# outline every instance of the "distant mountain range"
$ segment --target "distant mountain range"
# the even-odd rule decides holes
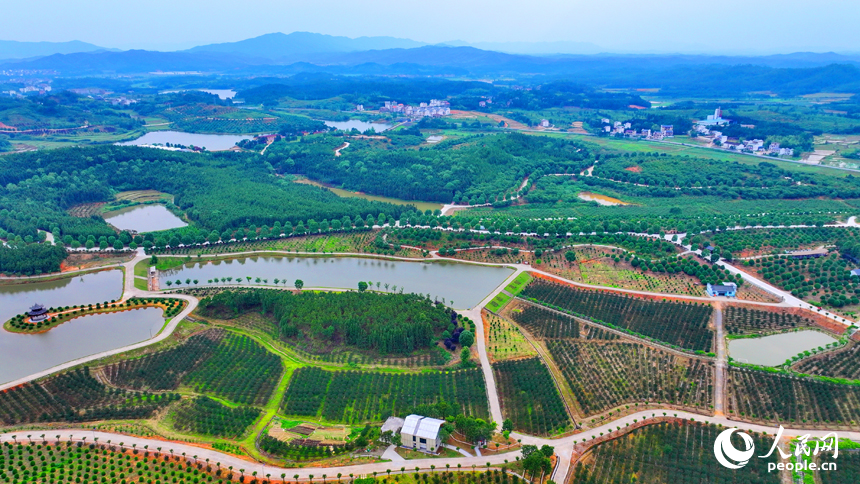
[[[0,59],[23,59],[50,55],[55,54],[66,54],[84,52],[114,50],[116,49],[108,49],[84,42],[79,41],[59,42],[23,42],[4,40],[0,40]]]
[[[283,76],[306,72],[338,74],[503,77],[539,76],[570,79],[610,87],[660,87],[664,89],[695,89],[695,82],[706,83],[714,93],[732,76],[743,75],[748,81],[744,92],[770,89],[769,85],[783,85],[792,92],[804,91],[803,82],[819,87],[853,89],[860,84],[860,56],[829,53],[799,53],[766,56],[654,55],[570,53],[600,49],[593,45],[568,42],[548,43],[485,43],[474,46],[461,42],[429,45],[407,39],[388,37],[361,37],[355,39],[303,32],[289,34],[273,33],[237,42],[204,45],[180,52],[165,52],[138,50],[114,51],[81,42],[57,43],[22,43],[0,42],[0,51],[13,60],[0,61],[0,69],[54,70],[65,76],[131,75],[158,72],[182,72],[195,71],[210,74],[245,76]],[[536,55],[557,49],[557,53]],[[779,82],[770,80],[773,75],[779,77]],[[782,71],[775,74],[767,69]]]

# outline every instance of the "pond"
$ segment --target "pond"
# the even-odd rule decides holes
[[[22,284],[0,285],[0,324],[19,314],[27,311],[32,304],[39,303],[49,307],[69,306],[83,304],[98,303],[118,299],[122,296],[123,282],[123,273],[119,270],[107,270],[99,272],[63,278],[51,281]],[[8,333],[0,329],[0,341]]]
[[[144,341],[157,334],[164,324],[163,311],[159,308],[145,308],[121,312],[92,315],[74,319],[41,334],[14,334],[3,331],[0,337],[0,384],[18,379],[82,357]]]
[[[229,89],[190,89],[211,94],[216,95],[222,100],[230,99],[234,98],[237,93],[236,91]],[[188,90],[169,90],[160,92],[160,94],[165,94],[183,92]]]
[[[377,133],[389,129],[394,125],[386,123],[373,123],[356,120],[350,120],[348,121],[323,121],[327,126],[335,128],[339,130],[349,131],[354,128],[363,133],[372,127]]]
[[[164,131],[155,131],[149,132],[134,140],[121,143],[118,145],[129,146],[154,145],[177,144],[187,146],[192,146],[203,147],[210,151],[220,151],[230,149],[239,141],[253,138],[249,135],[204,134],[166,130]]]
[[[184,221],[168,210],[164,205],[158,204],[146,204],[127,207],[113,211],[104,213],[103,216],[108,223],[120,230],[132,230],[141,233],[165,230],[182,227],[188,225]]]
[[[160,287],[167,288],[166,281],[197,279],[200,285],[207,285],[208,280],[229,277],[237,278],[268,279],[270,285],[274,285],[274,278],[289,280],[287,287],[291,287],[296,279],[302,279],[306,288],[317,287],[355,289],[359,281],[381,282],[380,290],[385,291],[384,283],[390,284],[389,292],[396,284],[398,293],[402,287],[405,293],[429,293],[432,297],[445,298],[447,304],[456,308],[470,308],[476,305],[514,272],[508,268],[438,261],[424,262],[389,261],[351,257],[252,257],[191,263],[180,268],[159,273]]]
[[[610,206],[629,205],[629,204],[618,199],[595,193],[589,192],[581,192],[578,194],[578,198],[588,201],[592,201],[596,202],[600,205],[605,206]]]
[[[765,366],[777,366],[782,364],[788,359],[805,351],[835,342],[834,338],[817,331],[805,330],[794,332],[778,334],[757,338],[751,338],[733,339],[728,341],[729,355],[734,359],[741,362]]]

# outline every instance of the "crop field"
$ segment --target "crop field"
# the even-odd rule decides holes
[[[810,318],[799,315],[789,310],[783,309],[775,311],[760,310],[728,305],[723,312],[725,328],[730,335],[756,334],[783,331],[799,328],[816,327],[815,322]]]
[[[87,218],[101,213],[101,207],[107,202],[94,202],[90,203],[87,203],[75,205],[69,208],[67,212],[74,217]]]
[[[601,291],[585,290],[537,278],[523,291],[522,295],[539,303],[573,313],[589,319],[636,333],[683,348],[702,351],[711,351],[713,335],[707,326],[713,309],[709,305],[679,302],[659,301]]]
[[[486,306],[487,310],[497,313],[511,300],[511,296],[505,292],[501,292],[491,300]]]
[[[138,203],[153,202],[163,200],[173,201],[173,197],[172,195],[154,190],[134,190],[130,191],[126,191],[120,192],[115,195],[115,199],[120,200],[126,200]]]
[[[85,368],[61,374],[39,383],[28,383],[0,393],[0,422],[4,425],[55,421],[80,422],[109,419],[127,419],[148,418],[158,409],[180,397],[176,394],[161,394],[139,393],[111,389],[98,381],[90,375],[89,369]]]
[[[804,228],[787,228],[753,229],[721,231],[710,235],[711,245],[730,252],[736,257],[749,257],[768,254],[781,253],[788,250],[812,249],[825,245],[832,245],[843,239],[855,239],[860,238],[860,230],[852,227],[808,227]]]
[[[554,360],[563,373],[584,416],[600,414],[624,404],[643,402],[676,405],[706,409],[712,405],[713,365],[708,362],[680,356],[633,341],[600,342],[576,340],[548,340],[547,345]]]
[[[860,452],[855,451],[848,452],[840,452],[839,456],[835,459],[838,463],[838,472],[818,472],[817,474],[820,480],[821,484],[852,484],[860,482]],[[832,456],[832,453],[823,453],[821,461],[829,461]]]
[[[198,397],[192,400],[182,402],[176,409],[172,419],[173,428],[181,432],[239,439],[260,414],[260,410],[253,407],[241,406],[233,408],[224,405],[208,397]]]
[[[816,259],[797,260],[781,256],[773,256],[746,261],[741,268],[790,293],[798,298],[843,310],[854,310],[860,306],[860,278],[851,276],[850,271],[857,267],[835,253]]]
[[[503,415],[512,420],[514,429],[533,435],[550,435],[567,429],[572,424],[549,371],[539,358],[526,359],[502,361],[494,364],[493,369],[499,392]]]
[[[536,305],[518,301],[516,308],[506,311],[507,315],[536,338],[540,339],[555,338],[575,338],[580,336],[580,325],[575,319]]]
[[[103,370],[109,381],[118,386],[137,389],[172,390],[184,385],[192,388],[199,393],[210,393],[238,403],[263,405],[268,400],[282,372],[282,365],[279,357],[271,353],[247,336],[228,334],[221,330],[211,330],[191,337],[182,345],[136,359],[123,361],[110,366]]]
[[[280,238],[273,238],[230,243],[209,245],[202,248],[181,248],[170,252],[174,254],[225,254],[252,251],[273,251],[318,253],[322,254],[331,253],[376,253],[390,255],[404,256],[415,255],[407,250],[382,249],[376,246],[377,231],[360,231],[351,233],[338,233],[318,235],[309,235]]]
[[[484,325],[488,340],[487,349],[488,354],[492,361],[499,361],[507,359],[513,359],[532,356],[536,356],[536,352],[517,327],[505,319],[495,315],[484,313]]]
[[[228,482],[234,480],[232,472],[201,461],[186,460],[185,456],[158,455],[151,451],[122,449],[115,444],[92,444],[82,445],[78,443],[36,440],[16,444],[4,443],[0,448],[0,482],[50,482],[54,483],[105,482],[120,482],[135,483],[158,482],[166,483],[175,480],[180,483],[209,482]]]
[[[722,427],[700,423],[671,422],[645,426],[635,430],[624,436],[598,444],[584,460],[579,462],[573,470],[572,482],[577,484],[628,483],[656,484],[673,483],[776,484],[782,483],[780,473],[767,471],[767,463],[777,463],[777,451],[766,459],[753,458],[742,472],[724,467],[714,459],[713,444],[718,434],[726,429]],[[752,432],[753,441],[756,449],[770,449],[773,444],[773,438]],[[736,448],[744,448],[739,436],[733,435],[732,440]]]
[[[860,420],[860,386],[841,384],[809,379],[801,379],[758,371],[732,368],[729,372],[727,387],[729,391],[729,412],[737,416],[751,420],[760,421],[811,425],[820,423],[839,424],[847,425]]]
[[[793,366],[793,369],[801,373],[815,375],[853,380],[860,380],[860,344],[852,341],[846,347],[802,359],[800,362]]]
[[[303,367],[293,373],[282,404],[282,410],[286,415],[313,416],[321,415],[325,420],[352,423],[384,420],[383,415],[398,415],[409,411],[417,406],[445,401],[457,408],[464,414],[484,418],[488,417],[488,406],[484,381],[480,369],[420,373],[416,374],[349,371],[327,371],[313,367]]]

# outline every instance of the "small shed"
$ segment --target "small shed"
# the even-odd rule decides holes
[[[729,282],[723,282],[720,284],[707,284],[706,289],[707,294],[712,297],[722,296],[727,297],[736,297],[737,286],[735,283]]]
[[[788,253],[789,257],[796,259],[806,259],[817,258],[828,255],[828,250],[822,247],[817,249],[809,250],[804,250],[792,251]]]
[[[401,436],[402,445],[417,450],[428,452],[436,452],[438,447],[443,443],[439,441],[439,432],[445,421],[437,419],[412,414],[406,417],[400,432]]]
[[[860,269],[853,269],[855,270],[851,270],[850,273],[851,276],[856,276],[860,277]]]

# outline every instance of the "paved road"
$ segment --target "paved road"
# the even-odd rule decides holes
[[[715,415],[719,416],[723,416],[725,412],[726,393],[725,393],[728,363],[727,362],[727,356],[724,325],[723,320],[723,314],[721,305],[717,304],[714,308],[714,323],[716,335],[716,356],[714,394],[714,405]]]

